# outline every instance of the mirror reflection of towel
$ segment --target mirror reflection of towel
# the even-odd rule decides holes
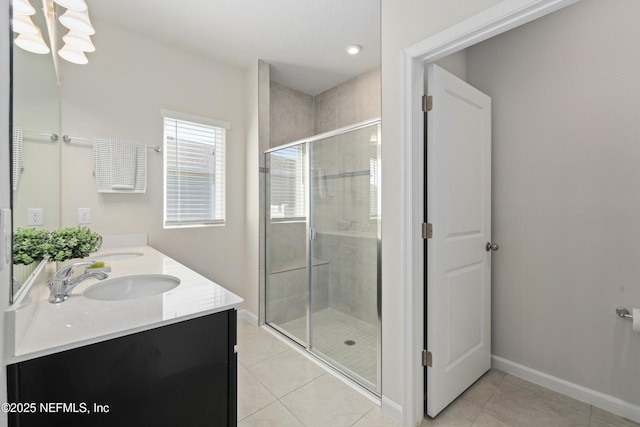
[[[18,190],[21,174],[24,166],[23,147],[23,130],[18,127],[13,127],[12,166],[12,187],[13,191]]]

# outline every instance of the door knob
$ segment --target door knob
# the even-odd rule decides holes
[[[499,250],[499,245],[497,244],[492,244],[489,242],[487,242],[485,248],[487,252],[490,251],[495,251]]]

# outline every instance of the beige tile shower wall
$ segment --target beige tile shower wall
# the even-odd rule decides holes
[[[296,90],[271,82],[270,101],[270,146],[273,147],[292,142],[302,138],[308,137],[314,135],[314,116],[313,97]]]
[[[335,232],[319,233],[317,246],[319,250],[318,256],[327,261],[330,267],[328,277],[326,277],[328,289],[328,307],[373,325],[377,325],[377,239],[373,233],[348,231],[344,232]]]
[[[315,96],[315,134],[326,132],[369,119],[380,117],[381,113],[381,103],[380,68],[378,67]]]
[[[313,246],[318,252],[314,255],[325,260],[331,265],[328,280],[329,307],[372,324],[377,324],[377,219],[371,213],[370,161],[377,158],[377,145],[370,139],[372,130],[360,129],[313,143],[313,173],[311,191],[314,226],[319,236]]]

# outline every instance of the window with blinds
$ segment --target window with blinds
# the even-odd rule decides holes
[[[175,227],[225,224],[225,163],[226,127],[175,118],[181,113],[172,114],[168,113],[164,118],[164,173],[165,181],[164,226],[168,228]],[[213,120],[202,119],[212,123]]]
[[[304,144],[281,149],[270,153],[270,214],[271,219],[284,221],[289,220],[303,220],[306,218],[305,203],[307,186],[305,168],[305,149]]]

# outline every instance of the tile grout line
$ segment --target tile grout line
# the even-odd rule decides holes
[[[250,371],[245,366],[245,369],[249,375],[267,391],[275,400],[267,405],[260,408],[243,417],[242,419],[238,419],[238,422],[243,420],[251,416],[264,409],[272,404],[276,401],[280,401],[279,400],[268,387],[267,387]]]
[[[365,413],[353,423],[351,425],[352,427],[358,423],[358,422],[364,418],[370,413],[375,410],[376,407],[375,406]]]
[[[286,404],[279,399],[277,401],[291,414],[294,418],[300,422],[300,424],[306,427],[308,426],[292,411],[292,410],[285,405]]]

